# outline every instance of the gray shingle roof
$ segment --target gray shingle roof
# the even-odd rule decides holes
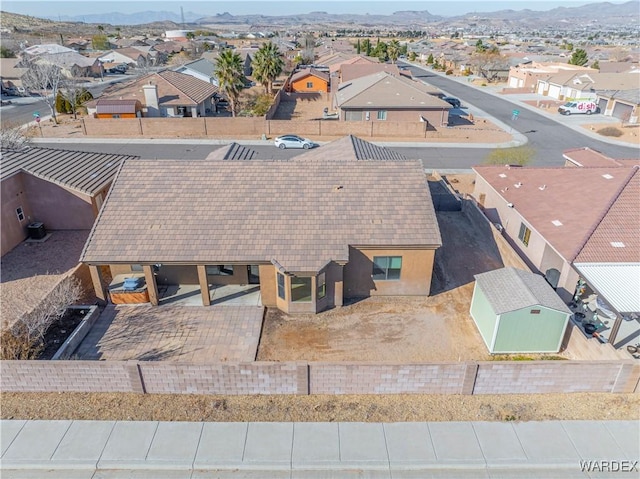
[[[30,148],[19,151],[1,150],[1,176],[2,180],[16,173],[23,171],[40,178],[81,192],[90,195],[97,193],[112,181],[122,161],[129,159],[137,159],[137,156],[85,152],[44,148]]]
[[[570,310],[541,275],[510,267],[506,267],[481,274],[475,275],[477,285],[485,294],[496,315],[534,306],[542,306],[570,314]]]
[[[223,264],[227,262],[268,263],[275,260],[290,272],[317,271],[332,260],[346,262],[349,258],[349,246],[379,246],[421,248],[436,248],[442,244],[431,198],[420,161],[345,161],[330,153],[321,161],[305,161],[298,159],[272,161],[166,160],[140,160],[124,162],[86,245],[81,260],[90,263],[178,263]]]

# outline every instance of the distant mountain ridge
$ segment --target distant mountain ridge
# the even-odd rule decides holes
[[[316,11],[302,14],[280,15],[253,14],[247,15],[233,15],[227,12],[208,15],[191,12],[184,12],[184,21],[193,27],[218,24],[233,25],[250,25],[254,24],[262,26],[277,25],[293,26],[297,23],[307,25],[319,24],[328,25],[332,24],[381,25],[399,26],[420,23],[449,22],[453,23],[476,20],[480,18],[497,21],[507,21],[512,23],[553,25],[570,20],[585,22],[591,21],[611,25],[640,23],[640,0],[633,0],[620,4],[613,4],[609,2],[596,3],[574,7],[559,7],[546,11],[537,11],[529,9],[515,10],[504,10],[493,12],[469,12],[461,15],[448,17],[433,15],[426,10],[418,11],[397,11],[390,15],[368,14],[333,14],[322,11]],[[129,14],[115,12],[102,14],[89,14],[70,16],[53,16],[43,17],[51,20],[118,25],[141,25],[156,22],[172,22],[182,25],[182,18],[179,13],[164,11],[147,11]]]

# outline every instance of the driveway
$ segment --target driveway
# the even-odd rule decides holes
[[[192,363],[208,363],[224,361],[254,361],[259,341],[264,308],[254,306],[219,306],[203,307],[172,305],[154,307],[149,305],[130,306],[120,305],[108,305],[75,353],[76,359],[124,361],[128,360],[173,361]]]

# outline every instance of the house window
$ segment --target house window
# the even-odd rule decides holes
[[[18,207],[16,210],[16,214],[19,221],[22,222],[25,218],[24,212],[22,207]]]
[[[398,256],[382,256],[373,258],[373,272],[372,276],[374,280],[399,280],[401,271],[402,261],[402,257]]]
[[[363,117],[363,112],[361,111],[345,111],[345,120],[348,121],[362,121]]]
[[[324,272],[320,274],[319,274],[317,278],[317,298],[320,299],[324,298],[326,295],[326,276]]]
[[[206,270],[207,274],[211,275],[224,276],[233,276],[233,265],[212,265],[210,266],[206,266]]]
[[[311,293],[312,277],[303,277],[291,276],[291,302],[309,302],[312,300]]]
[[[531,232],[529,228],[523,223],[521,223],[520,229],[518,237],[525,246],[528,246],[529,241]]]
[[[278,296],[279,298],[284,300],[285,298],[285,278],[283,274],[279,273],[277,273],[277,280]]]
[[[386,120],[387,118],[387,111],[385,110],[379,110],[377,113],[377,119],[380,120]]]
[[[310,89],[313,88],[313,82],[307,82],[306,84],[306,88]]]
[[[113,113],[112,118],[117,119],[121,118],[120,114],[114,114]]]

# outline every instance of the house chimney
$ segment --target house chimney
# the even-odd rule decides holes
[[[157,86],[149,82],[149,84],[143,86],[143,89],[145,98],[145,102],[147,109],[147,117],[159,117],[160,115],[158,95],[157,90]]]

